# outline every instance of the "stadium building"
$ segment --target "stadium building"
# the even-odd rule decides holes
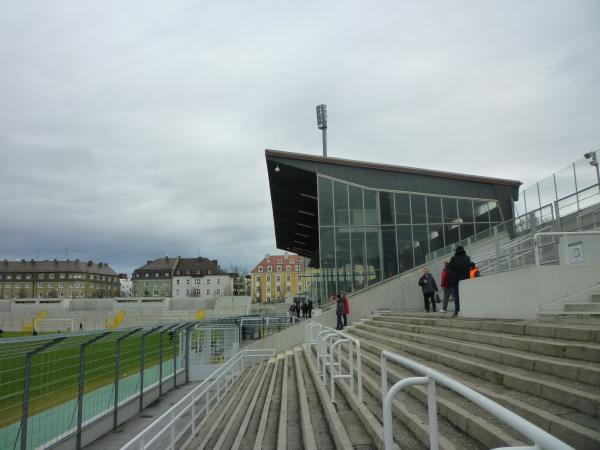
[[[319,268],[319,281],[311,284],[318,287],[313,295],[321,300],[342,289],[348,292],[360,290],[423,264],[427,254],[490,229],[500,223],[511,219],[513,214],[512,202],[518,198],[519,181],[341,159],[271,150],[265,150],[273,212],[277,247],[310,258],[312,267]]]

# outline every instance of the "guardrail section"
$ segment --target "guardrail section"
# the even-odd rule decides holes
[[[257,358],[272,357],[276,352],[272,349],[243,349],[225,363],[208,378],[202,382],[140,433],[124,445],[121,450],[158,448],[169,450],[175,450],[179,448],[185,448],[194,437],[198,429],[214,409],[218,407],[224,394],[231,388],[244,369],[248,358]]]
[[[430,450],[439,450],[437,418],[436,383],[456,392],[505,423],[533,442],[534,446],[518,447],[519,450],[574,450],[573,448],[531,423],[509,410],[472,389],[437,371],[406,358],[388,351],[381,351],[381,398],[383,406],[384,436],[385,450],[391,450],[394,446],[393,438],[392,407],[393,398],[401,390],[412,385],[427,385]],[[404,366],[423,376],[406,378],[397,382],[388,391],[387,372],[387,365],[388,361]]]

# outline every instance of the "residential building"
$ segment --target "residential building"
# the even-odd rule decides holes
[[[120,297],[131,297],[132,295],[132,281],[128,276],[128,275],[124,273],[121,273],[117,276],[119,276],[120,288]]]
[[[172,282],[173,276],[179,257],[175,258],[171,258],[167,257],[150,260],[143,266],[134,271],[132,277],[132,295],[138,297],[171,297],[173,286]]]
[[[173,297],[208,297],[229,296],[233,295],[233,290],[235,274],[228,273],[222,270],[219,265],[217,260],[212,260],[202,257],[195,258],[179,258],[174,272],[172,294]]]
[[[305,262],[303,258],[295,254],[290,254],[286,253],[278,255],[266,255],[254,268],[251,272],[252,278],[252,299],[253,303],[270,303],[279,301],[283,301],[286,297],[294,297],[304,290],[304,284],[301,280],[305,269]]]
[[[0,298],[6,299],[19,298],[88,298],[117,297],[119,293],[119,279],[117,275],[106,263],[100,262],[73,260],[60,261],[55,259],[51,261],[47,260],[41,261],[33,260],[9,261],[5,259],[0,264]]]

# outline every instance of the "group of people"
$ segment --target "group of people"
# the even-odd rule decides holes
[[[313,303],[311,299],[306,300],[308,299],[296,300],[290,305],[289,311],[291,315],[295,315],[299,318],[312,318]]]
[[[343,330],[344,327],[347,326],[347,318],[350,313],[349,300],[347,294],[343,290],[336,294],[332,295],[332,301],[336,301],[336,315],[337,321],[336,326],[336,330]]]
[[[470,258],[462,246],[458,246],[453,257],[448,261],[444,261],[444,268],[441,273],[441,287],[443,290],[443,302],[441,312],[446,313],[450,296],[451,296],[454,302],[454,316],[458,315],[460,309],[459,282],[467,279],[479,277],[479,270],[474,262],[471,262]],[[431,307],[433,312],[436,312],[436,302],[439,302],[438,286],[434,278],[426,266],[418,282],[422,289],[424,300],[425,311],[429,312]]]

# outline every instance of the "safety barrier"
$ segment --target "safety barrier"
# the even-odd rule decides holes
[[[305,341],[308,346],[316,345],[317,354],[316,359],[316,365],[319,373],[322,377],[323,385],[327,385],[327,367],[330,367],[330,392],[331,402],[335,404],[335,380],[340,379],[350,379],[350,388],[354,393],[356,380],[357,393],[360,403],[363,399],[362,361],[360,344],[359,340],[340,331],[328,327],[324,327],[320,324],[315,322],[308,322],[305,328]],[[349,373],[343,373],[341,358],[343,348],[347,349]]]
[[[146,449],[155,446],[168,450],[174,450],[178,448],[185,448],[194,437],[198,428],[213,410],[219,406],[222,395],[228,391],[244,369],[246,358],[271,357],[275,355],[275,349],[244,349],[238,353],[163,414],[140,433],[124,445],[121,450],[134,449]]]
[[[430,445],[430,450],[439,450],[438,436],[437,415],[436,383],[456,392],[505,423],[533,442],[534,446],[518,447],[519,450],[573,450],[573,448],[531,423],[495,402],[470,388],[437,371],[406,358],[388,351],[381,351],[381,398],[383,405],[384,439],[385,449],[390,450],[394,447],[393,437],[392,410],[393,397],[404,388],[414,385],[427,385],[428,414]],[[408,368],[423,376],[402,379],[396,383],[388,390],[387,373],[387,364],[388,360]]]
[[[535,251],[535,261],[537,266],[547,263],[543,260],[542,249],[550,247],[552,252],[555,253],[554,263],[562,265],[569,265],[577,261],[579,258],[573,258],[569,257],[569,246],[578,243],[574,242],[570,243],[568,239],[572,237],[595,236],[600,237],[600,231],[578,231],[574,232],[539,232],[534,234],[533,240]],[[540,238],[544,237],[550,238],[553,240],[544,244],[540,244]],[[562,240],[563,251],[562,252],[562,258],[559,259],[559,250],[560,240]],[[583,262],[583,254],[580,255],[581,262]]]

